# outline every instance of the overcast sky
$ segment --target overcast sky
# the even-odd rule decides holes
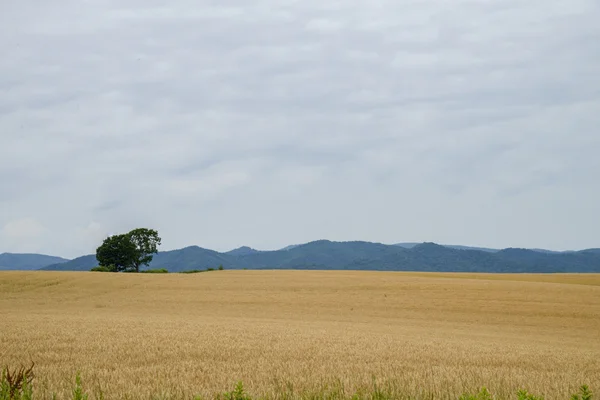
[[[69,257],[93,253],[105,236],[139,227],[155,228],[163,236],[163,250],[193,245],[225,251],[245,244],[263,250],[319,239],[387,242],[418,241],[498,247],[540,247],[561,250],[600,246],[600,6],[599,0],[251,0],[71,0],[2,0],[0,10],[0,252],[39,252]]]

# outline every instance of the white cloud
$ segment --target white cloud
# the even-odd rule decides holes
[[[320,32],[336,32],[340,30],[344,25],[339,21],[332,20],[328,19],[311,19],[306,25],[306,30],[312,30]]]
[[[30,217],[17,220],[11,220],[5,224],[2,230],[2,235],[9,240],[22,240],[35,239],[41,235],[46,229],[40,222],[33,218]]]
[[[486,1],[398,0],[326,2],[260,0],[254,3],[177,0],[167,3],[136,0],[93,2],[60,1],[51,4],[14,2],[0,6],[0,53],[0,98],[0,227],[14,222],[16,215],[36,215],[46,228],[36,239],[0,243],[0,252],[21,249],[71,256],[93,251],[106,232],[117,232],[139,226],[154,226],[163,234],[165,249],[195,244],[224,250],[242,244],[268,248],[319,238],[384,241],[425,240],[481,245],[574,248],[597,246],[598,200],[600,101],[599,5],[595,0]]]

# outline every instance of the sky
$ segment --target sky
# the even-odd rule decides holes
[[[159,230],[164,250],[194,245],[224,251],[246,245],[262,250],[321,239],[394,243],[408,241],[500,247],[535,247],[559,250],[600,247],[600,3],[596,0],[252,0],[55,0],[3,0],[0,7],[0,252],[35,252],[70,257],[93,253],[106,236],[142,226]]]

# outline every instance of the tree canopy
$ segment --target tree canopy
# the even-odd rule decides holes
[[[142,265],[148,266],[157,252],[157,246],[161,244],[161,240],[156,230],[142,228],[138,228],[127,233],[110,236],[103,241],[102,245],[97,248],[96,257],[100,265],[113,272],[139,272]]]

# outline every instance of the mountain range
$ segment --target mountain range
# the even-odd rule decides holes
[[[59,257],[37,254],[26,254],[2,253],[0,256],[0,270],[7,270],[11,269],[16,270],[36,270],[49,265],[54,264],[68,262],[69,260]]]
[[[160,252],[154,256],[150,268],[165,268],[172,272],[200,269],[215,268],[221,265],[227,269],[315,269],[350,270],[412,271],[524,273],[585,272],[600,272],[600,249],[561,252],[539,249],[522,249],[516,248],[500,249],[480,248],[456,245],[441,245],[433,243],[402,243],[391,245],[359,241],[347,242],[333,242],[325,239],[304,244],[289,246],[283,249],[274,251],[259,251],[246,246],[227,252],[219,252],[194,246],[176,250]],[[30,255],[1,254],[0,259],[0,269],[37,269],[61,271],[88,271],[99,264],[94,255],[89,255],[69,260],[40,255],[35,258]]]

